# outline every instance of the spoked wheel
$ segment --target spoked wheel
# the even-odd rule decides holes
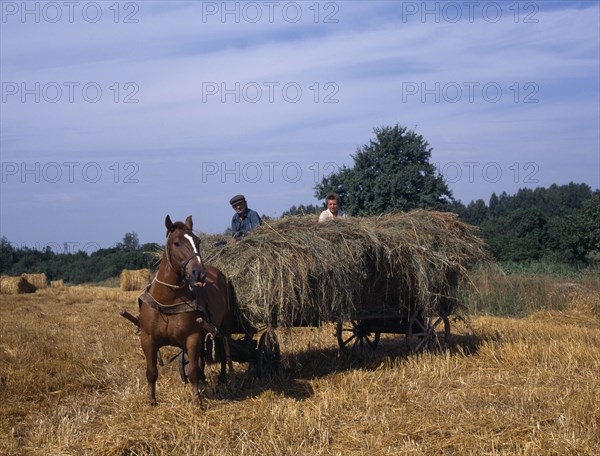
[[[363,352],[367,350],[371,351],[375,350],[378,345],[380,338],[380,333],[370,331],[366,323],[362,320],[352,320],[348,323],[340,322],[337,323],[336,332],[336,337],[338,341],[340,352],[346,352],[349,348],[353,351],[357,350]]]
[[[280,347],[275,332],[271,329],[266,331],[261,335],[256,352],[256,374],[259,379],[271,379],[277,376],[279,372],[281,356],[280,351]]]
[[[446,349],[448,345],[450,336],[450,323],[447,315],[441,312],[432,316],[425,315],[419,311],[415,311],[411,316],[406,336],[407,346],[410,352],[415,353],[426,351],[433,351],[437,350],[442,351]],[[443,330],[443,334],[438,333],[439,330]]]

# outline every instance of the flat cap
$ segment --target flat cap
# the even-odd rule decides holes
[[[246,200],[244,196],[240,194],[235,196],[230,199],[230,205],[235,205],[241,202],[245,202]]]

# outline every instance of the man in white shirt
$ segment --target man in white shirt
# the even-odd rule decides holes
[[[321,212],[319,218],[319,222],[322,222],[330,220],[335,220],[339,218],[346,218],[346,214],[341,210],[341,201],[340,196],[336,193],[329,193],[326,198],[327,209]]]

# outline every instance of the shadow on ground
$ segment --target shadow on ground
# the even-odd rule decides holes
[[[306,400],[315,394],[309,381],[356,369],[367,370],[375,370],[385,363],[401,362],[419,354],[410,353],[406,346],[404,335],[395,335],[391,337],[383,337],[375,350],[368,349],[363,351],[351,350],[341,354],[337,348],[319,349],[310,349],[283,356],[279,374],[271,379],[258,379],[252,366],[245,364],[236,364],[236,374],[229,384],[207,387],[207,394],[211,399],[240,401],[252,397],[256,397],[268,391],[298,400]],[[497,335],[480,335],[474,334],[456,335],[452,334],[447,350],[451,353],[462,356],[473,356],[485,342],[499,339]]]

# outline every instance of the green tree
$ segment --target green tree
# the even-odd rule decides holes
[[[595,252],[600,253],[600,190],[596,190],[591,198],[583,203],[581,214],[581,224],[587,244],[588,252]]]
[[[485,203],[481,198],[476,201],[471,201],[467,207],[461,207],[460,202],[451,205],[450,209],[455,212],[459,215],[461,219],[470,224],[480,226],[487,217],[488,215],[488,209]]]
[[[342,198],[344,211],[354,215],[375,215],[396,210],[406,211],[417,208],[445,209],[452,200],[452,195],[443,177],[437,171],[434,165],[430,163],[431,149],[423,137],[405,127],[397,126],[374,128],[375,138],[357,150],[356,154],[352,156],[355,165],[351,168],[344,167],[338,172],[324,178],[315,188],[315,196],[319,199],[324,199],[329,192],[338,192]]]
[[[140,245],[139,240],[137,233],[133,232],[129,232],[124,235],[123,241],[117,245],[117,247],[124,250],[129,251],[139,250]]]
[[[482,234],[495,258],[501,261],[509,260],[513,261],[538,260],[545,256],[546,250],[548,221],[544,214],[537,208],[518,208],[504,216],[487,218],[481,226]]]
[[[324,209],[316,205],[310,204],[307,205],[301,204],[298,206],[294,206],[296,205],[291,206],[289,210],[283,212],[281,217],[290,216],[305,215],[314,214],[318,214]]]
[[[14,262],[16,262],[17,253],[6,237],[3,236],[0,240],[0,273],[5,273],[10,270]]]
[[[567,185],[552,184],[549,188],[521,189],[514,195],[507,195],[504,191],[501,195],[492,194],[487,212],[480,202],[472,203],[459,214],[464,220],[481,226],[482,233],[497,259],[504,260],[522,261],[544,259],[572,263],[585,262],[591,252],[596,251],[600,237],[600,195],[599,190],[592,194],[591,188],[586,184],[571,183]]]
[[[581,208],[568,216],[557,218],[553,228],[553,240],[555,250],[560,253],[560,260],[571,262],[584,262],[592,252],[600,253],[600,191],[596,191],[592,196],[581,204]]]

